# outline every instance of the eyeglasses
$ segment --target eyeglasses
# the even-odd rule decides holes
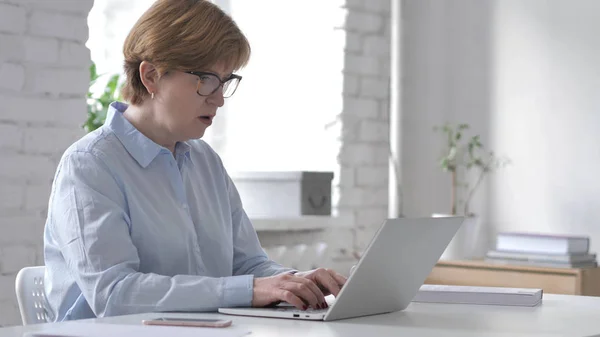
[[[234,74],[230,75],[225,81],[221,80],[218,75],[208,72],[203,72],[189,71],[185,73],[187,73],[198,76],[199,78],[197,89],[197,94],[201,96],[207,96],[211,95],[217,91],[219,87],[223,86],[223,97],[227,98],[232,96],[236,90],[242,78],[241,76]]]

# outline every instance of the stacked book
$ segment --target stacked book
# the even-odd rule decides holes
[[[485,261],[491,263],[565,268],[590,268],[597,267],[596,254],[589,252],[590,242],[589,237],[524,233],[508,233],[499,233],[497,237],[495,250],[488,251],[486,255]]]

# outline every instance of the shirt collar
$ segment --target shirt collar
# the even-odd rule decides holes
[[[122,114],[128,108],[128,104],[116,101],[110,104],[108,109],[105,123],[113,132],[129,153],[142,167],[146,168],[161,151],[171,153],[168,149],[156,143],[137,130]],[[174,153],[179,154],[183,153],[190,159],[190,146],[184,142],[177,142]]]

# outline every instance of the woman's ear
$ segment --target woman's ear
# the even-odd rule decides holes
[[[145,61],[141,61],[139,68],[140,78],[143,84],[147,88],[148,93],[153,94],[156,92],[158,85],[159,75],[156,67],[152,64]]]

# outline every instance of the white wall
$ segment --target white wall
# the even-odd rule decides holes
[[[337,209],[340,213],[354,218],[353,243],[344,243],[357,250],[364,249],[383,220],[387,218],[388,196],[389,109],[390,47],[391,4],[389,0],[346,0],[346,6],[348,13],[346,19],[346,48],[344,70],[343,109],[340,117],[341,123],[341,145],[338,160],[341,172],[336,172],[336,187],[334,193],[339,197]]]
[[[600,178],[600,55],[600,2],[592,0],[560,1],[531,1],[504,0],[495,2],[494,55],[493,131],[492,136],[497,149],[510,155],[514,164],[496,177],[490,201],[492,222],[498,230],[526,230],[546,232],[592,235],[592,250],[600,252]]]
[[[469,123],[474,132],[481,134],[483,143],[488,143],[490,100],[490,65],[491,61],[490,36],[490,2],[475,0],[442,1],[430,0],[404,0],[402,11],[402,34],[403,38],[402,55],[402,111],[401,130],[402,178],[404,198],[404,214],[408,216],[428,216],[436,212],[450,212],[450,176],[442,172],[437,163],[444,145],[442,135],[433,131],[433,127],[448,122],[454,123],[461,122]],[[476,196],[485,195],[485,185]],[[478,214],[482,212],[482,207],[477,207]],[[474,206],[481,206],[477,199]]]
[[[445,121],[468,122],[482,135],[484,143],[512,160],[511,165],[492,176],[478,193],[474,208],[490,228],[488,235],[481,238],[482,243],[493,244],[493,236],[497,230],[513,230],[592,235],[592,250],[600,250],[600,229],[596,223],[600,217],[600,180],[596,178],[600,168],[600,119],[598,93],[600,86],[600,42],[598,38],[600,3],[592,0],[587,1],[503,0],[494,1],[460,0],[441,2],[433,0],[405,0],[403,4],[404,33],[403,58],[402,150],[403,154],[404,212],[408,215],[422,215],[449,210],[449,179],[436,166],[436,158],[442,142],[431,131],[431,126]]]
[[[89,81],[89,52],[84,44],[87,38],[86,16],[92,5],[92,0],[69,1],[65,0],[46,1],[16,0],[0,0],[0,234],[0,325],[21,324],[17,308],[14,286],[15,275],[22,267],[43,264],[42,237],[51,182],[59,158],[66,147],[83,134],[80,125],[85,121],[86,113],[85,95]]]

